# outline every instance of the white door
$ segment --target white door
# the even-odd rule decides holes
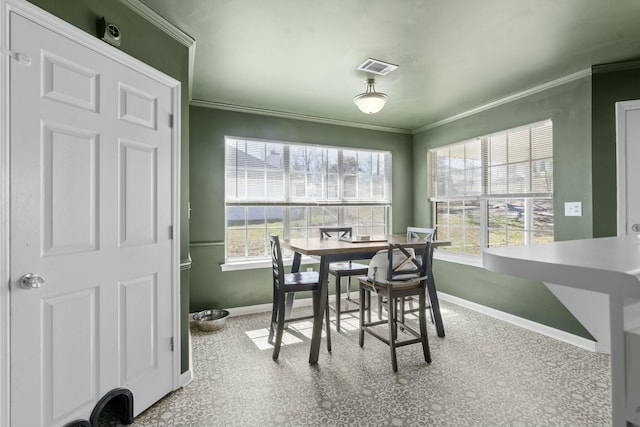
[[[616,103],[617,141],[618,205],[618,235],[640,235],[640,100]]]
[[[174,372],[172,290],[173,261],[171,236],[172,214],[172,131],[170,127],[173,90],[71,39],[58,34],[13,12],[10,18],[10,50],[22,55],[10,65],[10,127],[11,409],[11,426],[59,426],[76,419],[88,419],[97,401],[113,388],[122,387],[132,390],[136,415],[173,388]],[[36,275],[42,286],[27,290],[20,285],[20,278],[27,274]]]

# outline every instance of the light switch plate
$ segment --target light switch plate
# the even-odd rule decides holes
[[[582,203],[580,202],[565,202],[564,206],[565,208],[565,216],[582,216]]]

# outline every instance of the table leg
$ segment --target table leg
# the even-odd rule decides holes
[[[434,277],[432,271],[427,278],[427,289],[431,305],[434,322],[436,327],[437,335],[440,337],[444,337],[445,333],[441,315]]]
[[[310,354],[308,363],[313,364],[317,363],[321,341],[322,330],[327,301],[329,263],[326,256],[322,256],[320,260],[319,275],[320,286],[319,299],[315,308],[312,333]]]
[[[298,252],[294,252],[294,255],[291,268],[291,272],[294,273],[299,272],[300,267],[301,263],[301,254]]]

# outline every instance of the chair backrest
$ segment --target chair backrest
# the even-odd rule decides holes
[[[279,242],[279,237],[276,235],[270,235],[270,243],[272,263],[272,268],[274,285],[284,284],[284,268],[282,258],[281,248]]]
[[[421,239],[431,241],[436,239],[436,228],[408,227],[407,228],[407,238],[416,239]]]
[[[390,281],[404,281],[413,279],[426,277],[430,267],[429,258],[431,243],[426,240],[423,254],[417,259],[413,248],[406,248],[399,244],[390,243],[388,249],[377,252],[370,261],[367,276],[371,280],[379,282]]]
[[[319,227],[320,234],[320,238],[323,239],[340,238],[344,237],[349,238],[352,236],[352,227]]]

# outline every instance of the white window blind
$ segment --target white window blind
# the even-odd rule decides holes
[[[225,153],[226,183],[226,204],[241,203],[316,204],[331,203],[356,204],[387,204],[391,202],[391,153],[386,151],[350,150],[339,148],[289,144],[227,137]]]
[[[288,238],[319,236],[318,228],[325,226],[352,226],[355,234],[381,235],[387,233],[387,220],[391,202],[391,153],[386,151],[357,150],[334,147],[296,144],[232,137],[225,138],[226,259],[229,261],[268,257],[268,234],[275,234]]]
[[[520,127],[431,150],[432,157],[434,214],[439,239],[452,240],[452,245],[448,250],[475,255],[479,255],[483,247],[526,244],[553,240],[553,128],[551,120],[542,122]]]

